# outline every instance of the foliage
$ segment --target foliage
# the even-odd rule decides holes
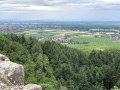
[[[17,63],[24,64],[23,65],[25,69],[25,84],[30,83],[35,83],[41,85],[43,88],[43,90],[109,90],[113,88],[115,89],[120,88],[120,58],[119,60],[120,54],[120,50],[114,49],[101,51],[97,50],[92,50],[89,55],[80,50],[72,48],[66,46],[52,41],[48,41],[42,42],[32,37],[25,38],[24,35],[20,36],[18,36],[14,34],[6,34],[8,35],[4,35],[0,36],[0,53],[7,55],[11,60],[12,61]]]

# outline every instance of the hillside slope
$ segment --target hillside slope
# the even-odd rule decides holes
[[[10,34],[8,35],[4,35],[0,36],[0,53],[7,55],[13,62],[24,65],[25,71],[25,84],[32,83],[37,84],[42,86],[43,90],[109,90],[115,86],[120,87],[120,64],[119,66],[120,61],[119,56],[120,58],[120,52],[119,50],[99,51],[93,50],[88,56],[88,54],[76,49],[67,47],[55,42],[51,41],[39,41],[34,38],[30,37],[25,39],[24,35],[20,36],[18,36],[14,34]]]

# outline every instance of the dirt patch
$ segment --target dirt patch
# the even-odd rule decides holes
[[[89,37],[93,37],[93,35],[81,35],[79,36]]]
[[[24,33],[28,33],[28,31],[24,31]]]
[[[60,34],[58,35],[54,35],[57,36],[64,36],[64,34]]]
[[[55,31],[53,30],[43,30],[46,31]]]
[[[81,33],[89,33],[87,32],[78,32]]]

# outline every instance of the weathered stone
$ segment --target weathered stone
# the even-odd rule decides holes
[[[9,86],[13,85],[12,84],[8,79],[8,78],[5,73],[5,70],[2,68],[0,68],[0,81],[3,83],[8,85]]]
[[[24,86],[23,90],[42,90],[42,87],[35,84],[29,84],[25,86]]]
[[[0,62],[5,61],[10,61],[10,59],[6,56],[2,54],[0,54]]]
[[[23,86],[8,86],[5,84],[1,82],[0,83],[0,90],[23,90]]]
[[[10,81],[13,85],[24,85],[24,70],[23,66],[9,61],[2,61],[0,64],[0,68],[3,69],[2,72],[4,71],[5,72],[0,74],[2,74],[2,76],[6,77],[6,78],[8,82],[7,83]],[[5,78],[4,80],[6,81]]]
[[[22,65],[14,63],[9,60],[10,59],[5,56],[6,55],[0,54],[0,90],[42,90],[41,86],[39,86],[35,84],[29,84],[25,86],[24,85],[24,69]]]

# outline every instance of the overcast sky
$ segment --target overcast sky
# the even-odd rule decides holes
[[[10,19],[17,20],[52,20],[69,21],[120,21],[120,0],[0,0],[0,20],[6,20],[4,19],[12,20]]]

